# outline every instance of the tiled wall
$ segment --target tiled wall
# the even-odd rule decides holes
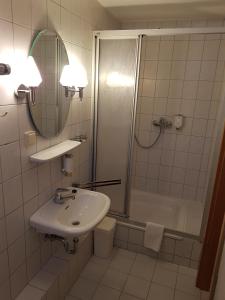
[[[161,249],[159,253],[153,251],[144,247],[144,231],[139,230],[127,227],[123,225],[117,224],[115,237],[114,244],[119,247],[140,253],[148,255],[152,257],[158,257],[163,260],[175,263],[179,265],[188,266],[193,268],[197,268],[200,256],[201,248],[201,244],[196,240],[186,237],[181,240],[175,240],[168,237],[164,237],[163,240]]]
[[[10,63],[12,67],[12,75],[0,78],[0,299],[4,294],[4,300],[14,299],[27,283],[51,257],[53,251],[51,243],[47,242],[30,228],[28,217],[52,195],[56,187],[65,186],[76,180],[87,180],[89,176],[89,143],[84,144],[74,152],[74,178],[67,178],[62,176],[60,158],[48,163],[39,165],[33,164],[29,161],[29,155],[65,139],[71,138],[80,133],[86,133],[90,138],[91,115],[91,102],[90,98],[91,82],[92,30],[97,29],[117,28],[118,24],[103,10],[96,0],[76,0],[72,1],[58,0],[53,1],[49,0],[0,0],[0,62]],[[89,85],[85,92],[84,100],[81,104],[76,98],[72,101],[68,120],[65,129],[57,138],[47,139],[38,136],[35,144],[27,148],[24,143],[24,132],[28,130],[34,130],[29,117],[26,103],[19,103],[14,96],[15,83],[19,81],[23,71],[23,64],[27,55],[32,36],[37,29],[47,28],[57,30],[64,40],[71,60],[79,58],[87,70],[89,77]],[[2,117],[6,112],[6,116]]]
[[[139,189],[191,200],[204,201],[209,173],[209,163],[211,152],[211,148],[215,135],[214,127],[221,95],[221,90],[224,73],[225,43],[223,35],[189,35],[145,38],[141,58],[141,64],[140,85],[138,103],[136,132],[142,144],[147,145],[153,142],[158,133],[159,129],[152,126],[151,121],[163,116],[174,122],[175,114],[182,114],[184,118],[184,125],[182,129],[166,129],[159,141],[154,147],[148,150],[144,150],[136,146],[133,164],[134,187]],[[188,26],[210,26],[211,22],[192,22]],[[166,27],[179,27],[179,22],[164,24]],[[222,21],[213,25],[222,25]],[[152,27],[162,26],[156,24]]]

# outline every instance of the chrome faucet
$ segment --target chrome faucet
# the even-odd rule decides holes
[[[75,193],[78,191],[76,189],[66,188],[57,188],[53,200],[56,204],[63,204],[67,201],[65,200],[73,199],[74,201],[75,197]]]

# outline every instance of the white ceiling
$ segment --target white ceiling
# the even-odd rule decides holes
[[[225,17],[225,0],[98,0],[102,6],[106,7],[109,12],[121,21],[136,20],[141,20],[158,19],[165,18],[169,19],[196,18],[218,18]]]

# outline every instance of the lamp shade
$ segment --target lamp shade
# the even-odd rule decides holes
[[[75,85],[74,77],[72,69],[70,65],[65,65],[63,68],[62,73],[60,78],[60,82],[62,86],[71,87]]]
[[[74,78],[75,86],[78,88],[85,88],[88,84],[87,73],[85,69],[81,64],[76,64],[78,65],[74,66]]]
[[[38,68],[33,57],[32,56],[28,56],[25,70],[26,68],[25,80],[24,84],[29,87],[38,87],[42,81],[42,78]]]

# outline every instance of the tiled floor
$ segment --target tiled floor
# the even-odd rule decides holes
[[[206,294],[202,293],[194,286],[196,275],[196,270],[157,260],[141,254],[137,254],[126,250],[115,248],[112,255],[109,259],[101,259],[93,256],[70,291],[66,300],[139,300],[143,299],[150,300],[203,300],[208,299]]]

